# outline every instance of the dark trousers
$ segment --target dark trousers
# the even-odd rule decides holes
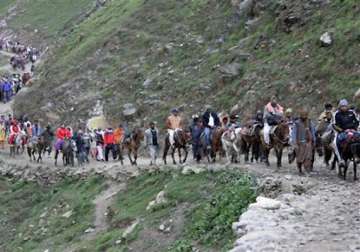
[[[116,155],[115,151],[114,146],[113,144],[108,144],[107,146],[106,144],[105,151],[105,161],[107,162],[109,158],[109,154],[111,150],[113,157],[114,161],[116,159]]]

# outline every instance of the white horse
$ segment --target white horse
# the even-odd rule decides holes
[[[234,129],[230,129],[224,132],[221,138],[221,140],[228,162],[229,163],[233,162],[237,162],[240,161],[236,158],[240,157],[241,151],[240,143],[241,137],[240,133],[241,129],[242,128],[238,128]]]

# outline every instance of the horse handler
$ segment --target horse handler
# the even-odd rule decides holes
[[[145,132],[145,144],[148,149],[149,154],[151,159],[150,165],[156,165],[156,160],[158,156],[159,152],[159,132],[157,128],[155,126],[155,122],[151,122],[149,125],[149,127]]]

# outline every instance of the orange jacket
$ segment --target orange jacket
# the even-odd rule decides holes
[[[123,140],[125,133],[124,129],[122,128],[117,128],[114,132],[114,136],[115,144],[120,144]]]

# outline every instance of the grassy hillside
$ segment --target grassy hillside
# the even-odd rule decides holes
[[[107,187],[103,178],[95,177],[83,180],[67,180],[46,189],[32,183],[18,182],[14,183],[0,178],[0,251],[20,251],[64,251],[70,247],[75,251],[98,252],[109,251],[178,251],[189,252],[196,248],[206,251],[225,251],[232,246],[234,240],[231,225],[246,208],[249,204],[255,200],[256,193],[252,179],[238,172],[224,172],[183,175],[177,172],[161,172],[157,173],[146,173],[137,178],[130,180],[126,189],[118,194],[107,212],[108,229],[92,236],[88,236],[83,232],[90,227],[93,227],[95,207],[91,200]],[[150,201],[154,200],[160,191],[164,191],[166,202],[154,206],[151,210],[146,210]],[[136,220],[139,224],[127,236],[123,236],[126,229],[132,225]],[[158,228],[164,224],[168,231],[162,231]]]
[[[16,103],[17,113],[29,112],[39,117],[50,117],[54,120],[65,119],[70,122],[74,117],[84,119],[89,118],[89,113],[98,100],[103,101],[106,117],[118,121],[122,116],[122,104],[131,103],[137,105],[139,118],[163,120],[171,107],[182,107],[189,114],[202,109],[206,103],[214,104],[218,110],[228,110],[237,103],[244,114],[252,113],[259,108],[274,94],[278,95],[284,106],[298,107],[302,105],[310,106],[314,113],[320,110],[324,102],[330,101],[335,102],[342,97],[351,98],[359,84],[357,52],[359,48],[358,16],[360,5],[356,0],[312,1],[256,1],[252,9],[240,15],[230,1],[202,0],[177,1],[173,0],[132,1],[116,0],[109,3],[76,26],[61,45],[54,50],[42,69],[44,78],[34,86],[29,95],[35,99],[19,99]],[[322,47],[319,40],[321,35],[327,31],[331,33],[334,41],[330,47]],[[50,21],[51,33],[58,29]]]

